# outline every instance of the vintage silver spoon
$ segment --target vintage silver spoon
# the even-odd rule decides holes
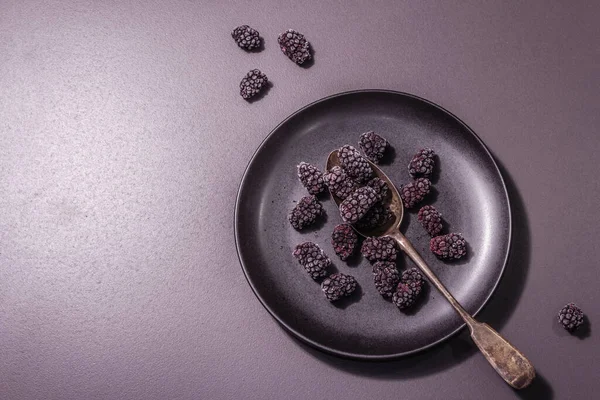
[[[370,163],[375,175],[387,183],[390,194],[387,202],[393,215],[387,223],[380,227],[370,230],[363,230],[354,228],[359,234],[366,237],[381,236],[388,236],[394,239],[400,247],[422,271],[430,281],[442,294],[464,321],[470,330],[471,337],[479,349],[499,375],[510,385],[517,390],[527,387],[535,377],[535,370],[531,362],[518,350],[487,324],[476,321],[457,301],[428,266],[406,237],[399,231],[403,215],[403,204],[397,189],[387,176],[375,164]],[[337,150],[330,153],[327,162],[327,170],[339,165]],[[331,194],[337,206],[342,200]]]

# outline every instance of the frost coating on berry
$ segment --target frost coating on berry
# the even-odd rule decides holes
[[[259,35],[259,32],[247,25],[242,25],[237,27],[232,31],[231,35],[237,43],[239,47],[247,50],[251,50],[260,47],[261,43],[261,39]]]
[[[379,201],[381,201],[387,197],[389,193],[389,188],[386,182],[383,180],[377,177],[375,177],[367,182],[367,186],[369,186],[373,188],[376,192],[379,198]]]
[[[325,254],[321,248],[316,244],[312,242],[306,242],[296,246],[292,254],[304,268],[314,280],[317,280],[328,275],[327,269],[331,264],[331,260]]]
[[[443,228],[443,222],[441,213],[434,207],[429,205],[425,205],[419,210],[418,215],[418,220],[431,237],[439,235]]]
[[[321,287],[326,297],[330,301],[336,301],[343,297],[351,295],[355,290],[357,286],[357,281],[353,276],[340,273],[334,273],[327,278],[321,283]]]
[[[385,298],[391,298],[395,291],[400,280],[400,276],[394,262],[382,261],[377,261],[373,266],[373,275],[375,286],[379,293]]]
[[[308,190],[309,194],[314,195],[321,193],[325,189],[325,185],[322,172],[315,166],[311,164],[305,162],[301,162],[297,167],[297,174],[300,181],[307,190]]]
[[[341,167],[335,165],[328,173],[324,174],[323,178],[325,183],[333,195],[343,200],[347,198],[356,188],[356,184],[344,171]]]
[[[467,251],[466,242],[461,233],[448,233],[450,234],[433,237],[430,241],[430,249],[438,258],[445,259],[459,259],[466,255]]]
[[[332,234],[332,245],[336,254],[340,257],[341,260],[345,260],[353,254],[357,246],[358,242],[358,236],[352,227],[348,224],[340,224],[335,227]]]
[[[268,82],[267,76],[258,69],[255,69],[248,72],[242,80],[240,84],[240,95],[245,99],[249,99],[253,97],[259,93],[264,89]]]
[[[378,203],[372,207],[366,215],[354,224],[358,229],[373,229],[380,226],[384,225],[393,215],[389,207],[389,206]]]
[[[411,176],[416,177],[420,176],[429,178],[432,174],[435,166],[435,153],[432,149],[428,148],[424,148],[415,154],[408,166],[408,170]]]
[[[413,267],[403,272],[400,280],[410,286],[414,286],[417,285],[422,286],[425,282],[422,272],[417,268]]]
[[[372,131],[369,131],[361,134],[359,141],[359,146],[362,151],[368,159],[372,161],[373,163],[378,164],[383,157],[388,144],[387,140],[379,135]]]
[[[291,211],[288,217],[291,224],[295,229],[300,230],[313,224],[324,212],[322,204],[317,200],[315,196],[304,196]]]
[[[431,189],[431,182],[426,178],[418,178],[412,182],[402,186],[399,193],[402,200],[405,208],[409,209],[412,208],[423,200],[430,191]]]
[[[341,166],[348,175],[354,180],[359,183],[363,183],[369,180],[373,176],[373,171],[367,159],[360,154],[357,149],[350,145],[343,145],[338,151],[338,158]]]
[[[577,328],[583,324],[584,320],[584,314],[580,308],[573,303],[570,303],[566,305],[559,311],[558,318],[559,323],[563,326],[563,328],[570,332],[574,332]]]
[[[394,239],[388,236],[381,237],[370,237],[365,240],[362,245],[361,250],[362,255],[369,261],[372,263],[379,261],[395,261],[398,253],[398,249]]]
[[[297,64],[300,65],[311,59],[310,45],[304,35],[292,29],[289,29],[279,35],[278,39],[278,43],[282,52],[291,60]]]
[[[422,291],[422,286],[420,285],[412,284],[415,282],[405,282],[407,283],[401,281],[398,285],[393,295],[392,300],[395,305],[400,309],[405,309],[410,307],[414,305]]]
[[[342,202],[339,207],[340,215],[344,222],[353,223],[364,217],[377,201],[378,197],[374,190],[370,187],[366,186],[357,189]]]

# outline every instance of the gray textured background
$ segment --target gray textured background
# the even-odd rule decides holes
[[[597,236],[600,219],[596,205],[600,192],[597,176],[600,37],[600,4],[590,1],[566,2],[434,1],[300,1],[286,5],[273,1],[234,2],[222,1],[0,1],[0,399],[376,399],[593,398],[600,390],[595,362],[600,356],[600,343],[593,329],[598,320]],[[432,100],[456,114],[480,135],[504,169],[515,212],[514,256],[500,289],[482,315],[524,351],[537,367],[540,377],[532,388],[518,394],[509,389],[473,349],[464,333],[429,352],[398,362],[379,364],[342,361],[306,348],[287,335],[257,302],[242,274],[233,243],[233,213],[236,191],[244,169],[257,145],[276,124],[304,104],[337,92],[362,88],[384,88],[406,91]],[[295,66],[276,48],[276,35],[290,26],[305,33],[315,48],[315,64],[308,70]],[[590,317],[592,331],[573,338],[555,324],[555,313],[566,301],[577,301]],[[254,66],[266,72],[275,85],[262,100],[249,105],[237,94],[240,78]],[[241,23],[252,24],[266,39],[265,51],[249,55],[236,47],[228,33]]]

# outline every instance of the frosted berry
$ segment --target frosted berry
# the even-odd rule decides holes
[[[332,245],[336,254],[340,257],[341,260],[345,260],[351,256],[354,252],[357,246],[358,242],[358,236],[352,227],[348,224],[340,224],[335,227],[332,234]]]
[[[406,283],[401,281],[397,286],[396,290],[393,294],[392,299],[393,303],[400,309],[405,309],[413,306],[418,298],[422,291],[422,286],[411,284],[415,282],[410,282]]]
[[[459,259],[466,255],[467,251],[466,242],[461,233],[448,233],[450,234],[433,237],[430,241],[430,249],[438,258],[445,259]]]
[[[377,203],[372,207],[366,215],[354,224],[358,229],[369,230],[383,225],[390,220],[393,214],[388,206],[381,203]]]
[[[312,242],[306,242],[296,246],[292,254],[315,281],[328,275],[327,269],[331,264],[331,260],[325,254],[321,248],[316,244]]]
[[[356,188],[356,184],[344,171],[341,167],[335,165],[329,172],[324,174],[323,178],[325,183],[333,195],[343,200],[347,198]]]
[[[417,178],[416,180],[410,183],[403,185],[400,189],[399,193],[402,200],[405,208],[409,209],[414,207],[424,199],[431,189],[431,182],[426,178]]]
[[[304,186],[308,190],[309,194],[314,195],[321,193],[325,189],[325,185],[322,172],[315,166],[311,164],[305,162],[301,162],[297,167],[297,174],[300,181]]]
[[[288,217],[291,224],[295,229],[300,230],[313,224],[324,212],[322,204],[317,200],[315,196],[304,196],[291,211]]]
[[[373,266],[373,276],[376,289],[384,298],[391,298],[397,287],[400,280],[400,276],[394,262],[382,261],[377,261]]]
[[[249,99],[253,97],[259,93],[267,86],[268,82],[267,76],[258,69],[255,69],[248,72],[242,80],[240,84],[240,94],[245,100]]]
[[[348,175],[354,180],[359,183],[363,183],[369,180],[373,176],[373,171],[367,159],[361,155],[357,149],[350,145],[343,145],[338,151],[338,157],[341,166]]]
[[[289,29],[279,35],[278,39],[278,43],[282,52],[291,60],[295,63],[299,65],[311,59],[310,45],[303,34],[291,29]]]
[[[570,303],[566,305],[559,311],[558,318],[559,323],[567,330],[571,332],[575,331],[578,327],[582,325],[584,321],[584,315],[581,309],[573,303]]]
[[[429,205],[425,205],[419,210],[418,215],[418,220],[431,237],[439,235],[443,228],[443,222],[441,213],[434,207]]]
[[[354,223],[366,215],[367,213],[374,205],[378,201],[378,197],[374,190],[370,187],[366,186],[357,189],[344,200],[339,206],[340,216],[344,222]]]
[[[369,186],[373,188],[376,192],[378,196],[380,201],[384,199],[388,196],[389,192],[389,188],[386,182],[383,180],[377,177],[375,177],[367,182],[367,186]]]
[[[321,287],[326,297],[330,301],[337,301],[343,297],[351,295],[356,290],[357,282],[353,276],[340,273],[334,273],[321,282]]]
[[[396,261],[398,250],[395,240],[387,235],[382,237],[372,237],[366,238],[361,247],[361,253],[366,259],[372,263],[379,261]]]
[[[369,131],[361,134],[359,141],[359,146],[362,151],[368,159],[372,161],[373,163],[378,164],[383,157],[388,144],[387,140],[379,135],[372,131]]]
[[[258,48],[261,44],[261,40],[259,32],[247,25],[242,25],[235,28],[232,32],[232,36],[240,48],[248,50],[252,50]]]
[[[428,148],[422,149],[413,157],[408,166],[408,170],[411,176],[416,177],[420,176],[429,178],[432,174],[435,166],[435,153],[432,149]]]

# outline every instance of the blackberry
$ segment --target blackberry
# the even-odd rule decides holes
[[[431,182],[426,178],[418,178],[412,182],[402,186],[399,193],[404,205],[404,207],[408,209],[413,208],[416,204],[420,203],[431,190]]]
[[[345,199],[355,190],[356,186],[352,179],[347,175],[341,167],[335,165],[329,172],[324,174],[323,178],[325,183],[333,195],[343,200]]]
[[[321,248],[316,244],[312,242],[306,242],[296,246],[292,254],[304,268],[314,280],[317,280],[328,275],[327,269],[331,264],[331,260],[325,254]]]
[[[333,273],[321,283],[321,287],[326,297],[330,301],[334,301],[338,300],[343,297],[348,296],[354,292],[357,286],[357,281],[353,276],[340,273]]]
[[[383,158],[386,148],[388,144],[387,140],[372,131],[369,131],[361,134],[359,141],[359,146],[362,151],[369,160],[376,164]]]
[[[395,240],[387,235],[382,237],[370,237],[365,240],[362,245],[361,250],[362,255],[369,261],[372,263],[379,261],[396,261],[398,250]]]
[[[304,196],[291,211],[288,217],[291,224],[295,229],[300,230],[313,224],[324,212],[322,204],[317,200],[315,196]]]
[[[301,162],[297,167],[297,174],[300,181],[304,186],[308,190],[309,194],[314,195],[321,193],[325,189],[325,185],[322,172],[315,166],[311,164],[305,162]]]
[[[570,332],[577,330],[577,328],[583,324],[584,320],[584,315],[581,309],[573,303],[570,303],[566,305],[559,311],[558,318],[559,323],[567,330]]]
[[[364,183],[372,177],[373,173],[371,166],[367,160],[359,153],[357,149],[350,145],[343,145],[338,151],[338,157],[341,166],[352,179],[359,183]]]
[[[261,39],[259,35],[259,32],[247,25],[242,25],[237,27],[233,30],[231,34],[234,39],[239,47],[247,50],[251,50],[260,47],[261,43]]]
[[[426,205],[419,210],[418,215],[418,220],[424,228],[432,237],[440,234],[443,228],[442,216],[440,212],[432,206]]]
[[[392,299],[393,303],[400,309],[405,309],[411,307],[415,303],[422,291],[422,286],[420,285],[412,284],[413,282],[406,283],[401,281],[397,286],[396,290],[393,294]]]
[[[369,230],[383,225],[392,217],[392,213],[388,206],[378,203],[372,207],[366,215],[354,224],[358,229],[365,229]]]
[[[467,254],[466,242],[461,233],[449,233],[449,234],[433,237],[430,241],[430,249],[438,258],[445,259],[459,259]]]
[[[435,164],[435,153],[432,149],[428,148],[424,148],[415,154],[408,166],[408,170],[411,176],[416,177],[421,176],[429,178],[432,175]]]
[[[373,265],[373,276],[376,289],[383,297],[388,299],[392,297],[400,281],[400,277],[396,266],[393,262],[379,261]]]
[[[332,243],[335,253],[339,256],[341,260],[345,260],[353,254],[355,250],[358,243],[358,237],[356,233],[350,225],[346,224],[340,224],[335,227],[332,234]]]
[[[414,267],[404,271],[401,276],[400,281],[405,283],[414,288],[416,285],[422,286],[425,282],[422,272],[417,268]]]
[[[310,45],[303,34],[291,29],[289,29],[279,35],[278,39],[278,43],[282,52],[295,63],[299,65],[303,64],[306,61],[311,59]]]
[[[369,186],[373,188],[376,192],[378,196],[380,201],[384,199],[388,196],[389,192],[389,188],[386,182],[383,180],[377,177],[375,177],[367,182],[367,186]]]
[[[344,200],[339,206],[340,216],[344,222],[354,223],[366,215],[373,205],[377,202],[378,198],[376,192],[370,187],[366,186],[357,189]]]
[[[267,76],[258,69],[255,69],[248,72],[242,80],[240,84],[240,95],[245,99],[249,99],[256,95],[267,86],[268,82]]]

